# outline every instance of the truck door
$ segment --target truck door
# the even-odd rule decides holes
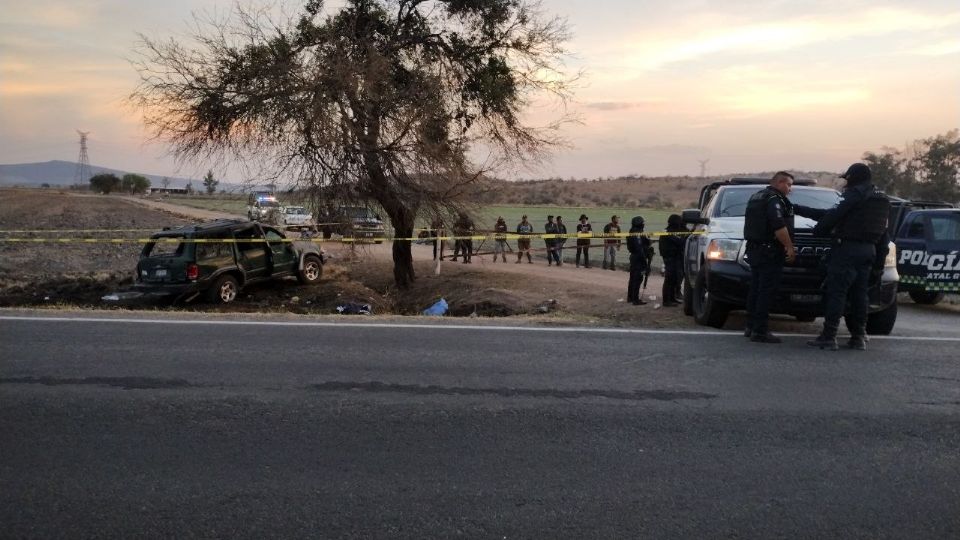
[[[292,273],[296,270],[298,263],[298,257],[296,251],[293,246],[283,235],[273,228],[263,226],[264,236],[269,244],[270,253],[272,260],[272,274]]]
[[[238,263],[245,274],[246,280],[256,280],[269,276],[270,257],[268,255],[270,249],[257,226],[252,226],[234,232],[233,236],[236,242],[237,249]]]

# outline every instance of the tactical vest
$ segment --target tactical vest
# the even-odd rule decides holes
[[[745,214],[744,233],[744,238],[749,241],[764,243],[775,241],[775,231],[767,219],[767,208],[771,199],[778,198],[783,208],[783,219],[792,238],[794,230],[794,212],[792,203],[784,196],[770,186],[752,195],[748,202]]]
[[[879,191],[873,191],[854,208],[837,227],[836,237],[846,240],[875,243],[879,240],[887,229],[890,207],[890,201],[884,193]]]

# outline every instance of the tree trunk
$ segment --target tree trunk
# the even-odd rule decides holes
[[[394,265],[394,276],[397,287],[401,289],[408,289],[415,279],[415,272],[413,264],[412,251],[412,241],[408,240],[394,240],[392,250]],[[398,221],[394,220],[395,237],[406,238],[413,238],[413,222],[407,223],[401,225]]]

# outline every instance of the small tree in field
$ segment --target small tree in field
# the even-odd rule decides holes
[[[125,174],[121,180],[121,188],[123,192],[134,194],[145,192],[150,186],[150,180],[143,176],[136,174]]]
[[[92,190],[107,194],[108,194],[121,188],[121,179],[113,174],[105,173],[101,173],[90,178],[89,183]]]
[[[215,193],[218,185],[219,185],[219,181],[215,179],[212,170],[208,170],[208,172],[205,176],[203,180],[203,184],[207,194],[211,195]]]
[[[195,44],[144,39],[137,66],[142,83],[132,96],[155,135],[171,142],[178,156],[185,159],[228,156],[265,161],[276,173],[294,177],[304,191],[332,193],[339,198],[374,203],[386,212],[398,237],[412,237],[417,215],[451,215],[463,209],[471,190],[491,167],[509,162],[528,164],[538,161],[557,142],[555,129],[563,120],[535,129],[521,118],[534,96],[544,91],[564,100],[571,80],[562,73],[563,44],[569,35],[563,20],[543,17],[537,4],[522,0],[348,0],[340,11],[324,16],[322,0],[309,0],[298,19],[278,25],[239,9],[237,23],[211,25],[209,31],[193,36]],[[394,278],[399,288],[407,287],[415,277],[410,242],[393,242]],[[484,155],[480,165],[470,157]]]

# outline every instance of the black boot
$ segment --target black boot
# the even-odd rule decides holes
[[[863,351],[867,350],[866,349],[866,342],[863,336],[851,336],[847,343],[847,347],[851,349]]]
[[[822,333],[815,339],[807,342],[808,346],[834,351],[838,350],[838,345],[835,337],[831,337]]]
[[[834,351],[838,350],[838,346],[836,338],[838,330],[838,326],[834,326],[826,321],[821,332],[816,339],[807,342],[808,345],[812,347],[817,347],[821,349],[825,349]]]
[[[777,344],[782,343],[782,340],[768,332],[767,333],[759,334],[755,333],[751,335],[750,340],[751,342],[764,343]]]

